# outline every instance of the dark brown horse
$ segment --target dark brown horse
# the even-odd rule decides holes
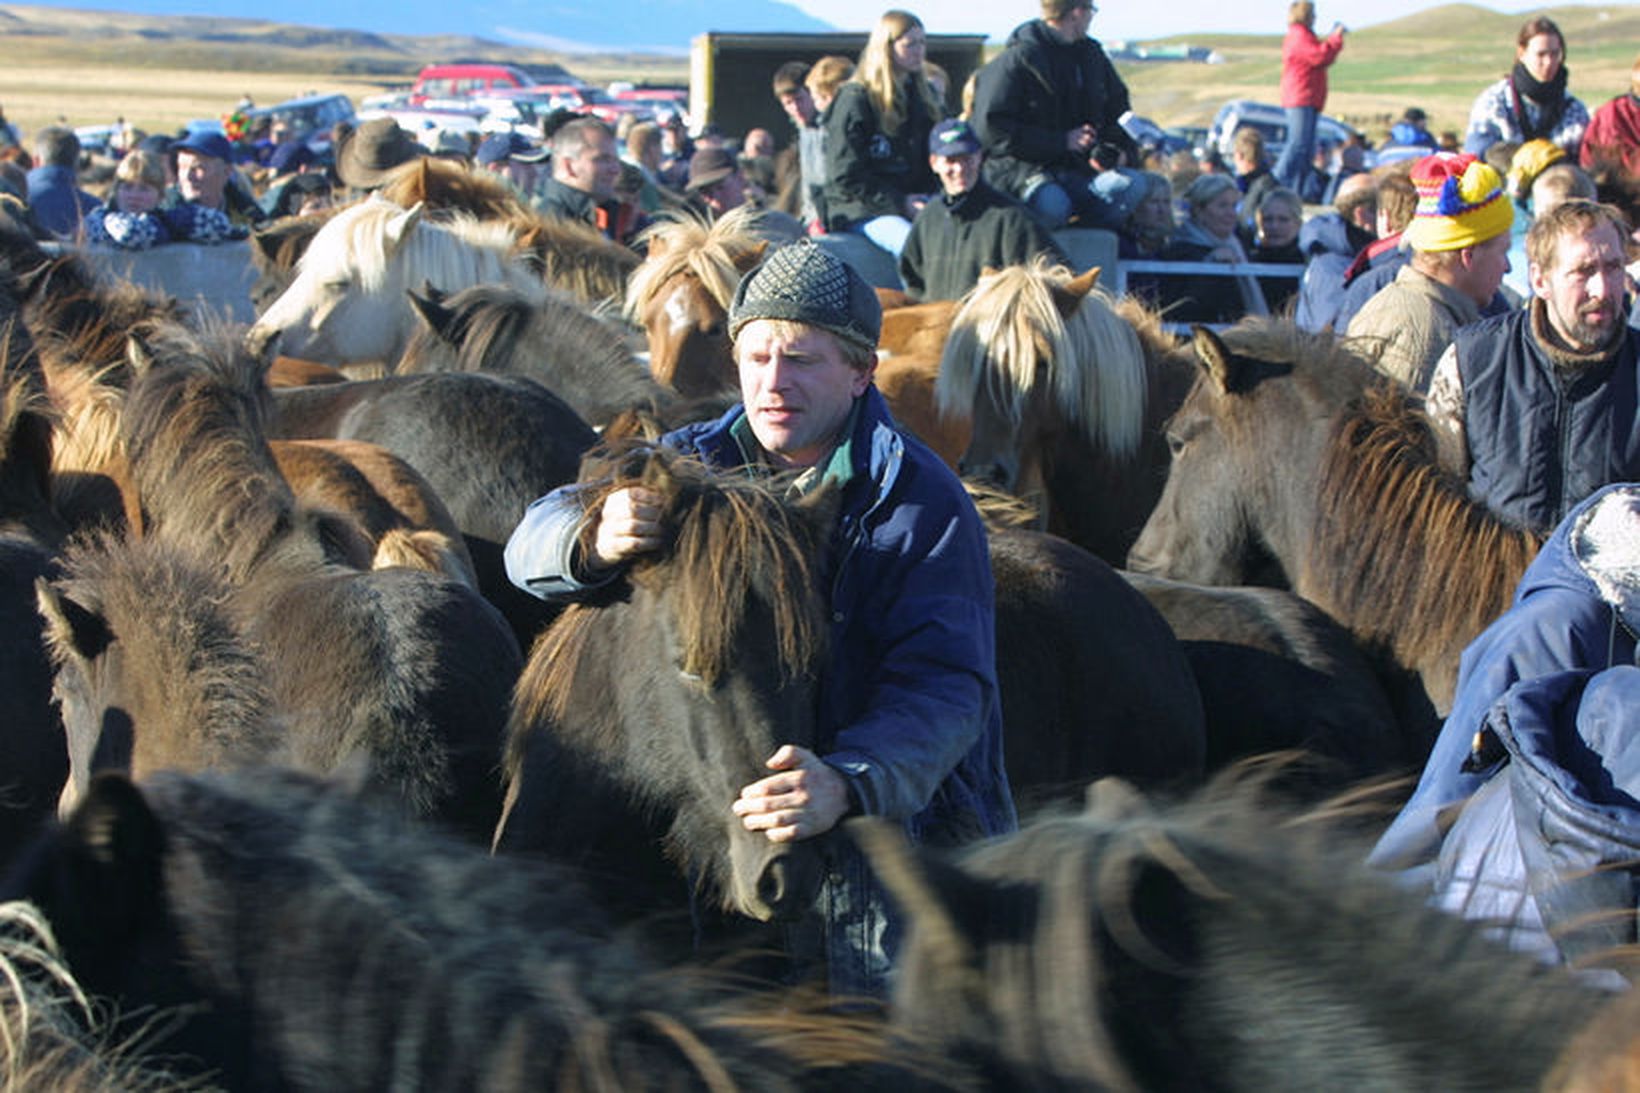
[[[74,981],[119,1017],[118,1033],[149,1027],[138,1061],[162,1060],[197,1088],[350,1092],[388,1088],[517,1091],[563,1088],[599,1093],[857,1088],[866,1075],[899,1089],[918,1075],[875,1019],[828,1015],[794,997],[760,997],[705,971],[662,971],[628,939],[617,938],[572,875],[530,863],[503,861],[349,798],[334,787],[275,768],[203,775],[164,772],[138,787],[115,775],[97,778],[74,815],[47,834],[5,885],[0,896],[33,900],[49,922]]]
[[[1133,569],[1199,583],[1244,584],[1272,557],[1294,590],[1342,623],[1366,649],[1382,651],[1419,676],[1437,713],[1449,707],[1460,654],[1469,641],[1508,606],[1516,584],[1540,545],[1535,537],[1506,525],[1468,498],[1463,484],[1441,468],[1427,420],[1402,392],[1380,381],[1369,365],[1329,337],[1307,335],[1288,323],[1249,321],[1219,336],[1201,328],[1194,339],[1201,375],[1168,427],[1174,460],[1165,492],[1130,557]]]
[[[571,606],[533,650],[515,699],[508,754],[508,810],[497,836],[497,847],[584,859],[590,852],[618,895],[642,893],[643,908],[680,900],[688,884],[698,885],[741,914],[762,920],[806,907],[824,840],[776,846],[743,830],[726,807],[782,742],[813,746],[814,687],[823,664],[820,640],[828,625],[813,568],[828,512],[800,505],[739,476],[713,474],[663,450],[636,456],[634,466],[599,489],[641,482],[663,495],[676,538],[669,548],[636,564],[625,583],[590,603]],[[1189,783],[1203,773],[1202,711],[1184,654],[1158,614],[1101,561],[1055,537],[1016,530],[992,537],[992,562],[997,585],[998,674],[1008,770],[1017,797],[1025,804],[1076,792],[1091,779],[1115,771],[1152,783]],[[663,842],[676,864],[660,862],[652,849]]]
[[[1246,789],[1218,787],[1185,804],[1149,806],[1133,789],[1110,780],[1095,786],[1085,815],[1041,821],[1016,835],[973,847],[952,864],[914,856],[898,831],[870,821],[852,821],[881,877],[911,921],[891,1006],[893,1019],[984,1071],[995,1088],[1138,1090],[1303,1091],[1344,1088],[1474,1090],[1533,1089],[1605,995],[1484,938],[1477,926],[1439,913],[1362,865],[1365,848],[1356,833],[1321,812],[1292,816],[1264,806]]]
[[[236,348],[228,331],[211,338],[168,327],[157,331],[132,356],[137,374],[124,415],[125,441],[147,536],[178,551],[227,588],[225,607],[238,635],[258,660],[291,753],[306,767],[327,772],[361,760],[366,780],[415,814],[441,817],[471,833],[487,833],[500,806],[494,770],[499,759],[506,695],[519,667],[518,647],[499,616],[471,588],[418,570],[397,567],[363,572],[336,564],[329,519],[297,507],[265,441],[261,423],[268,411],[261,364]],[[90,725],[107,731],[110,710],[127,710],[146,688],[183,695],[201,684],[189,678],[188,643],[204,637],[177,622],[190,608],[185,596],[149,598],[127,578],[126,594],[137,597],[139,616],[161,633],[180,628],[180,651],[171,661],[119,674],[87,709]],[[63,634],[79,658],[92,663],[110,650],[106,630],[71,626]],[[127,725],[127,733],[186,731],[171,721]],[[97,590],[102,603],[112,602],[113,573]]]
[[[423,322],[409,342],[394,371],[400,375],[442,371],[483,372],[524,376],[536,381],[565,401],[585,422],[600,428],[618,413],[629,408],[661,409],[676,399],[674,393],[655,380],[632,353],[626,332],[587,311],[578,301],[543,287],[487,284],[445,294],[432,287],[411,294],[412,303]]]

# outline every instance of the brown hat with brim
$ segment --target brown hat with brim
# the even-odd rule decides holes
[[[418,143],[393,118],[375,118],[362,123],[341,143],[336,155],[336,173],[345,184],[356,189],[368,190],[379,187],[394,169],[413,159],[427,154],[427,149]]]

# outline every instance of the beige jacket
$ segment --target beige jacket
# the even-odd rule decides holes
[[[1347,336],[1379,340],[1381,349],[1376,368],[1418,393],[1426,393],[1437,361],[1448,346],[1456,329],[1480,319],[1479,307],[1471,298],[1415,269],[1411,264],[1401,267],[1394,280],[1374,294],[1349,323]]]

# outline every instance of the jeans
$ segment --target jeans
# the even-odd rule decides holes
[[[1317,121],[1319,113],[1317,107],[1286,107],[1287,123],[1287,140],[1281,156],[1273,170],[1276,179],[1286,188],[1298,191],[1311,167],[1315,146]]]

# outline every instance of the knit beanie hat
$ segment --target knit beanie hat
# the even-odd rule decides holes
[[[1514,210],[1496,170],[1471,154],[1438,153],[1419,160],[1409,174],[1419,196],[1413,220],[1404,233],[1404,241],[1416,250],[1433,252],[1457,250],[1482,243],[1510,230]]]
[[[777,319],[797,322],[821,328],[867,351],[877,347],[881,325],[881,306],[874,290],[852,267],[816,243],[801,240],[774,250],[759,266],[741,280],[729,311],[729,331],[732,340],[748,322],[758,319]]]
[[[1508,178],[1509,190],[1514,199],[1524,204],[1530,197],[1532,185],[1544,170],[1567,157],[1565,150],[1551,141],[1539,138],[1525,142],[1516,151],[1511,160]]]

